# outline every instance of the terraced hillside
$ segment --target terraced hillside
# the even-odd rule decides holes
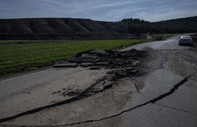
[[[74,40],[81,39],[113,39],[124,38],[124,37],[127,32],[126,25],[120,24],[121,23],[111,22],[95,21],[88,19],[84,19],[62,18],[34,18],[32,19],[1,19],[0,22],[0,39],[3,40],[10,40],[14,39],[21,40],[34,40],[63,39],[67,39],[71,40],[76,39]]]

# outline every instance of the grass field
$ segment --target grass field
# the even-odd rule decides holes
[[[30,42],[32,40],[0,40],[0,44],[2,42]]]
[[[146,42],[149,40],[97,40],[95,41],[86,41],[58,42],[40,43],[20,44],[16,44],[0,45],[0,77],[3,77],[15,74],[21,72],[36,70],[42,67],[44,67],[52,65],[57,61],[62,60],[68,60],[76,54],[83,51],[101,49],[101,50],[108,49],[114,49],[126,47],[136,44],[144,42]]]
[[[173,36],[180,34],[181,33],[176,33],[172,34],[156,34],[152,35],[153,38],[157,40],[161,40],[166,39]]]

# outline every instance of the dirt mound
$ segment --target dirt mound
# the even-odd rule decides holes
[[[85,93],[84,91],[83,97],[90,96],[103,91],[112,87],[119,79],[127,77],[137,77],[143,75],[144,72],[141,68],[143,62],[145,57],[147,56],[147,52],[145,51],[141,51],[134,49],[132,49],[128,51],[106,50],[101,50],[87,51],[79,53],[69,61],[68,62],[64,62],[56,63],[53,68],[68,67],[75,67],[79,66],[84,67],[91,69],[99,69],[104,68],[109,70],[105,76],[92,85],[91,86]],[[76,96],[81,95],[81,93],[85,90],[73,89],[63,89],[56,91],[52,94],[58,94],[62,96]]]
[[[67,62],[60,62],[55,64],[54,67],[75,67],[79,66],[86,67],[90,67],[92,70],[92,67],[103,67],[112,69],[123,68],[129,68],[138,66],[141,62],[142,58],[146,56],[146,52],[145,51],[141,51],[134,49],[132,49],[128,51],[107,50],[101,50],[87,51],[79,53],[77,55]]]

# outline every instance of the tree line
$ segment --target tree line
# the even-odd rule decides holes
[[[127,27],[127,30],[128,34],[135,34],[139,36],[140,36],[140,34],[150,33],[151,34],[156,34],[161,33],[159,34],[166,33],[192,33],[197,32],[197,16],[194,17],[182,18],[170,20],[155,22],[151,22],[143,20],[131,18],[127,19],[124,19],[119,22],[118,23]]]

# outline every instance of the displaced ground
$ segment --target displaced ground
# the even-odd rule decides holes
[[[142,126],[159,127],[173,126],[186,127],[188,126],[193,127],[197,127],[197,110],[196,106],[197,102],[197,96],[196,92],[197,84],[197,70],[196,66],[197,52],[195,47],[186,47],[178,46],[177,41],[180,36],[176,36],[164,41],[147,43],[134,46],[121,51],[108,50],[102,51],[89,51],[78,54],[67,63],[63,62],[55,64],[54,67],[60,67],[35,73],[1,81],[1,110],[2,118],[11,118],[6,123],[6,119],[1,119],[1,126],[5,125],[28,125],[33,126],[44,125],[46,126],[57,125],[77,127],[84,127],[88,126],[93,127],[108,126],[135,127]],[[75,68],[61,68],[64,66],[74,66],[79,66]],[[30,110],[37,107],[43,107],[36,110]],[[44,106],[51,101],[48,107]],[[20,98],[28,97],[30,97],[23,100]],[[114,61],[111,63],[107,63],[111,61],[110,58]],[[29,84],[30,80],[35,82]],[[121,63],[121,67],[116,63]],[[21,100],[18,104],[15,102]],[[26,87],[24,90],[24,83]],[[83,61],[88,59],[88,61]],[[42,101],[46,99],[47,101]]]
[[[125,95],[124,91],[135,91],[143,87],[134,83],[132,81],[131,77],[139,77],[143,75],[147,70],[143,67],[147,57],[148,53],[144,51],[140,51],[133,49],[129,51],[106,50],[106,51],[99,50],[82,52],[78,54],[67,63],[63,62],[55,64],[54,67],[57,67],[64,71],[64,78],[59,76],[55,81],[38,81],[44,83],[43,85],[34,87],[26,90],[18,89],[17,93],[11,92],[8,96],[6,92],[1,94],[5,96],[0,99],[2,100],[1,109],[2,119],[0,119],[1,122],[6,121],[14,120],[14,119],[28,117],[32,115],[39,115],[42,111],[55,109],[62,105],[69,106],[68,111],[72,111],[70,105],[73,102],[79,103],[81,100],[99,96],[103,96],[102,93],[109,94],[105,92],[115,87],[119,87],[123,90],[118,91],[117,98],[120,93],[123,96],[129,96],[131,94]],[[111,112],[121,109],[125,102],[123,98],[119,97],[121,98],[118,103],[122,105],[114,108]],[[27,124],[45,124],[46,120],[42,120],[39,122],[35,119],[36,120],[31,120],[32,122]],[[118,83],[122,80],[130,83],[125,88],[121,88],[122,86]],[[105,104],[108,108],[111,104],[116,105],[116,102],[111,102],[115,99],[109,97],[110,102]],[[1,89],[9,89],[9,85],[5,87],[6,82],[2,82]],[[81,67],[73,68],[61,68],[64,67],[74,67],[75,64],[80,64]],[[37,78],[33,74],[32,78]],[[14,81],[11,81],[14,86]],[[34,99],[38,97],[40,99]],[[14,103],[13,100],[17,100]],[[7,106],[9,102],[10,106]],[[14,124],[18,124],[15,121]],[[130,87],[134,89],[130,89]],[[84,104],[88,104],[88,102]],[[55,119],[52,121],[56,121]],[[48,77],[47,75],[44,76]]]
[[[136,44],[144,42],[146,42],[149,40],[99,40],[97,41],[70,41],[42,43],[34,43],[16,44],[12,44],[0,45],[0,77],[3,77],[11,75],[22,72],[30,71],[39,69],[40,68],[49,66],[53,65],[56,61],[64,60],[68,60],[78,53],[84,51],[91,50],[95,50],[114,49],[126,47]]]

